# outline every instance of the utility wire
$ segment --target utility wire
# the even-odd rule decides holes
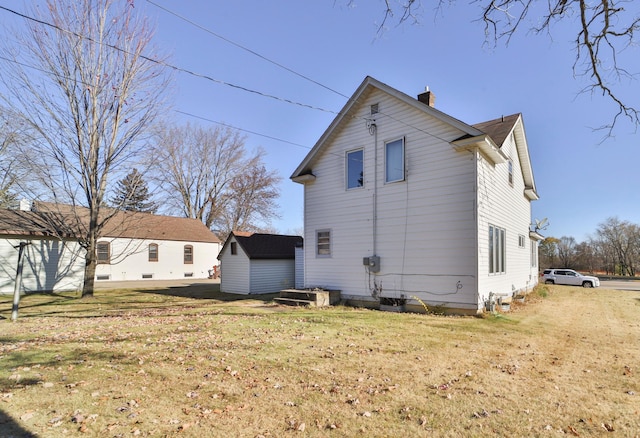
[[[211,82],[217,83],[279,101],[306,108],[334,114],[338,115],[341,112],[326,109],[265,93],[242,86],[213,78],[209,76],[191,71],[156,59],[141,55],[140,57],[150,62],[170,68],[174,70],[207,80]],[[91,38],[69,30],[63,29],[56,25],[50,23],[13,10],[4,6],[0,5],[0,9],[12,13],[25,19],[53,28],[57,30],[97,44],[103,45],[126,54],[132,53],[112,44],[96,41]],[[377,114],[383,115],[403,125],[414,129],[435,138],[448,143],[449,141],[420,128],[405,122],[381,111]],[[356,117],[365,121],[369,120],[365,117]],[[339,95],[344,96],[342,93],[336,92]],[[328,88],[319,83],[318,85]],[[288,70],[288,68],[282,67]]]
[[[213,123],[240,131],[255,135],[273,140],[295,146],[309,150],[311,149],[311,147],[297,143],[275,137],[257,132],[246,129],[240,128],[233,125],[221,122],[200,116],[187,112],[179,110],[175,110],[175,112],[194,118]]]
[[[289,72],[303,79],[321,87],[338,95],[348,99],[349,97],[340,92],[333,89],[319,82],[271,59],[253,50],[219,34],[169,9],[158,4],[151,0],[145,0],[150,4],[208,33],[257,57]]]
[[[140,58],[153,63],[167,67],[179,72],[185,73],[189,75],[207,80],[216,83],[279,101],[306,108],[334,114],[338,112],[307,104],[280,97],[221,80],[212,77],[207,75],[194,72],[141,54]],[[0,9],[7,11],[23,18],[55,29],[62,32],[70,34],[79,38],[84,39],[93,43],[102,45],[132,56],[132,53],[112,44],[101,42],[75,32],[60,28],[59,26],[35,18],[0,5]]]

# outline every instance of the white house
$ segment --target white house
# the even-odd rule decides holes
[[[424,303],[461,313],[479,313],[496,297],[525,293],[537,285],[537,244],[541,236],[530,231],[532,201],[538,199],[533,176],[522,115],[516,114],[471,126],[434,108],[434,95],[427,91],[416,99],[367,76],[290,178],[304,185],[305,288],[320,287],[341,290],[342,299],[357,305],[374,306],[387,303],[400,303],[418,308]]]
[[[84,253],[77,241],[70,235],[55,229],[39,214],[31,211],[9,210],[0,209],[0,294],[10,294],[14,293],[20,243],[24,244],[22,283],[24,291],[54,291],[81,290],[84,276]]]
[[[229,236],[219,254],[221,273],[221,291],[229,293],[244,294],[261,294],[278,292],[283,289],[294,288],[296,281],[295,255],[296,247],[302,247],[303,238],[299,236],[294,236],[253,233],[233,232]]]
[[[199,220],[193,219],[154,215],[147,213],[117,212],[109,220],[97,242],[97,254],[96,281],[118,281],[151,279],[162,280],[191,278],[196,279],[207,278],[212,267],[217,264],[217,258],[221,245],[219,239]],[[56,291],[81,289],[84,276],[85,253],[74,236],[73,226],[68,226],[59,218],[69,214],[68,224],[84,221],[83,210],[78,208],[70,215],[71,208],[55,208],[50,204],[39,203],[40,211],[0,210],[0,293],[12,293],[14,289],[20,242],[26,243],[23,273],[23,291]],[[56,220],[49,220],[51,215],[56,216]]]

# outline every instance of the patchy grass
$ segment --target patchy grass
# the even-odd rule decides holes
[[[546,294],[531,293],[524,304],[514,304],[510,313],[482,318],[389,313],[340,307],[325,309],[291,308],[271,304],[272,296],[237,298],[212,289],[196,291],[191,299],[187,290],[97,291],[94,299],[82,300],[73,295],[32,295],[23,298],[19,322],[10,323],[11,297],[0,297],[0,356],[0,430],[11,436],[237,436],[241,437],[328,436],[600,436],[610,430],[613,436],[634,436],[640,428],[640,385],[635,368],[640,362],[640,293],[545,285]]]

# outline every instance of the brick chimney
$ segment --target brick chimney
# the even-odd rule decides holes
[[[431,107],[435,107],[435,96],[433,92],[429,91],[429,87],[425,87],[425,91],[417,96],[417,99],[421,102]]]

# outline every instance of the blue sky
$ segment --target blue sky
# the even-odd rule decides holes
[[[247,131],[247,146],[265,148],[267,166],[282,175],[280,206],[281,217],[272,224],[282,234],[301,230],[303,223],[303,188],[288,178],[367,74],[413,97],[429,86],[436,96],[436,108],[470,124],[519,112],[523,113],[533,169],[540,200],[533,203],[533,218],[549,218],[550,225],[544,234],[551,236],[572,236],[581,242],[611,215],[640,224],[638,201],[640,144],[633,125],[621,119],[614,137],[603,142],[603,133],[592,129],[610,121],[617,108],[600,95],[580,94],[587,80],[573,75],[572,67],[575,56],[572,43],[577,22],[572,17],[553,27],[553,35],[532,35],[524,29],[507,46],[501,41],[496,47],[484,45],[484,31],[477,5],[461,0],[437,14],[425,8],[420,23],[397,26],[393,21],[381,36],[376,32],[383,15],[383,1],[333,0],[309,2],[290,0],[205,1],[135,0],[135,7],[143,10],[157,25],[155,44],[169,56],[172,65],[263,93],[257,94],[182,73],[175,73],[175,121],[206,124],[210,123],[183,113],[228,124]],[[640,106],[639,82],[622,83],[620,93],[632,103]],[[625,59],[636,59],[625,65],[634,73],[640,73],[640,59],[637,48],[624,53]],[[4,12],[0,16],[0,25],[19,19]],[[213,33],[260,54],[262,58],[217,37]],[[328,111],[324,111],[284,102],[290,100]],[[263,59],[267,58],[299,74],[294,74]],[[325,86],[315,84],[298,76],[303,75]],[[639,4],[627,4],[638,14]]]

